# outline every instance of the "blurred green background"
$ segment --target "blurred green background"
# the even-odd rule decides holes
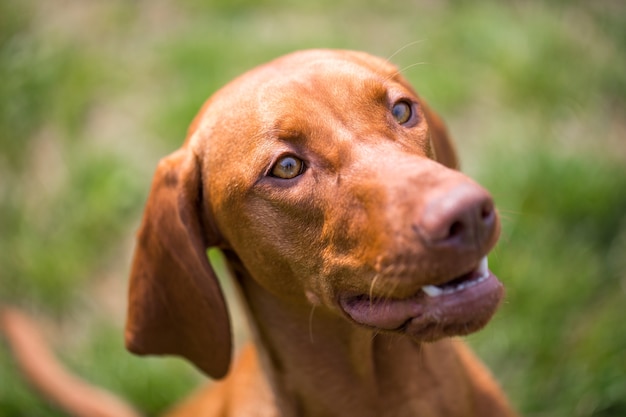
[[[503,385],[516,407],[526,416],[626,416],[626,3],[619,1],[464,1],[252,0],[108,0],[7,0],[0,2],[0,302],[16,304],[36,315],[53,347],[74,372],[122,396],[149,415],[158,415],[203,380],[188,364],[176,359],[138,359],[124,352],[122,341],[127,276],[135,231],[157,160],[181,145],[188,124],[206,97],[239,73],[284,53],[310,47],[352,48],[387,57],[403,47],[392,59],[444,119],[458,142],[464,169],[493,192],[503,218],[503,237],[490,259],[491,267],[507,286],[507,302],[490,325],[469,340]],[[0,416],[59,416],[63,415],[31,392],[14,367],[4,343],[0,343]]]

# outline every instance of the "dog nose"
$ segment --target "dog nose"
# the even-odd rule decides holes
[[[419,227],[420,233],[428,246],[461,250],[475,250],[482,253],[489,244],[496,230],[497,222],[497,216],[492,198],[488,192],[476,184],[467,183],[459,185],[436,197],[426,205],[421,217]]]

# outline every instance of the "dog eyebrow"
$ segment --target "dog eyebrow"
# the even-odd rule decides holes
[[[263,137],[270,138],[281,141],[285,141],[291,143],[301,143],[306,140],[310,132],[310,128],[306,122],[307,121],[289,115],[285,117],[279,117],[266,129],[262,130],[261,134]]]

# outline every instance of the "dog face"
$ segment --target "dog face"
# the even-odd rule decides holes
[[[194,259],[190,262],[180,243],[173,250],[150,213],[145,215],[140,241],[159,240],[162,250],[179,253],[168,274],[200,275],[200,280],[216,281],[210,272],[191,271],[181,263],[197,264],[207,246],[220,246],[260,285],[279,299],[325,309],[358,325],[391,332],[399,332],[424,341],[476,331],[490,319],[504,293],[501,284],[487,269],[485,257],[497,240],[500,225],[489,193],[458,171],[452,145],[438,119],[395,68],[386,61],[361,53],[342,51],[309,51],[293,54],[251,71],[219,91],[209,100],[192,125],[185,147],[159,168],[168,172],[172,196],[177,202],[172,210],[184,229],[172,234],[191,237]],[[196,353],[182,352],[173,343],[158,349],[130,313],[129,345],[140,353],[178,353],[197,362]],[[143,282],[163,280],[162,273],[146,266],[160,261],[145,255],[148,244],[136,253],[134,275],[143,276]],[[203,282],[201,292],[212,292],[208,304],[220,303],[221,295],[215,285],[208,289]],[[207,330],[224,336],[224,325]],[[143,298],[150,296],[145,288],[134,290],[141,293]],[[156,179],[151,196],[158,194]]]
[[[465,187],[482,195],[486,193],[466,177],[435,162],[427,118],[421,101],[394,67],[378,59],[365,65],[357,58],[347,60],[344,54],[328,54],[292,56],[284,62],[284,72],[276,78],[275,66],[261,68],[243,88],[245,96],[228,92],[225,98],[231,119],[218,121],[231,126],[245,120],[245,133],[238,129],[230,135],[219,135],[220,146],[200,145],[206,150],[204,170],[209,173],[205,191],[213,205],[217,227],[254,278],[278,297],[306,297],[329,308],[345,312],[354,319],[382,329],[402,329],[417,337],[432,339],[464,331],[474,331],[486,318],[474,318],[479,302],[466,304],[474,289],[433,297],[420,290],[427,285],[443,285],[469,274],[483,275],[479,264],[497,239],[497,218],[472,244],[439,248],[433,247],[421,229],[427,206],[453,189]],[[445,297],[459,309],[468,319],[443,325],[440,317],[423,326],[414,326],[411,320],[422,321],[424,315],[446,316]],[[487,301],[490,310],[495,306],[499,286],[488,287]],[[367,305],[368,312],[364,318],[355,311]],[[206,128],[211,132],[213,115],[209,113]],[[227,180],[218,177],[222,169],[230,174]],[[214,140],[213,135],[199,139]]]

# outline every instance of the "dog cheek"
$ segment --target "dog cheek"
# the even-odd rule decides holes
[[[321,267],[319,238],[323,216],[316,214],[319,210],[310,207],[306,212],[293,206],[285,207],[260,199],[254,199],[230,212],[238,213],[236,221],[228,222],[229,243],[253,278],[263,287],[278,296],[303,295],[305,286],[304,279],[318,273]]]
[[[373,191],[371,187],[367,192],[356,190],[341,190],[342,203],[333,205],[327,208],[325,221],[321,233],[321,242],[323,249],[323,266],[320,279],[325,280],[329,291],[352,289],[360,289],[364,284],[364,276],[370,275],[374,271],[377,260],[388,244],[382,220],[381,211],[386,197],[384,193]]]

